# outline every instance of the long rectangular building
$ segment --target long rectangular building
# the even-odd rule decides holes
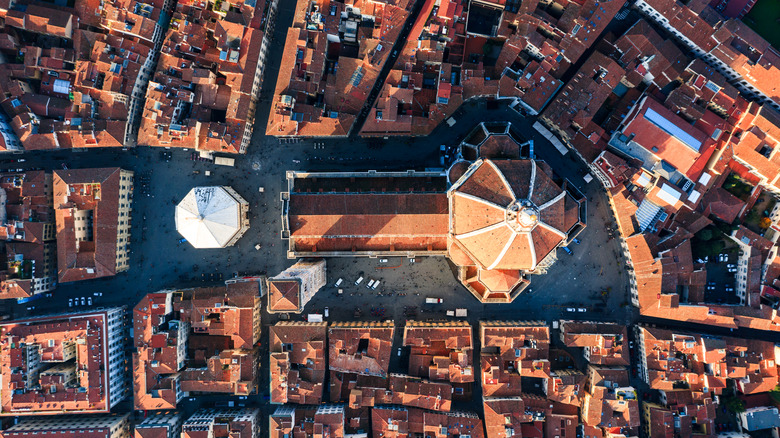
[[[283,193],[283,237],[289,240],[288,258],[308,256],[436,255],[446,255],[449,213],[445,177],[439,172],[369,172],[317,173],[287,172],[288,192]]]

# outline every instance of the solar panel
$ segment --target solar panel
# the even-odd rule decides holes
[[[645,113],[644,118],[668,134],[672,136],[693,150],[698,152],[701,146],[701,142],[667,119],[649,107]]]

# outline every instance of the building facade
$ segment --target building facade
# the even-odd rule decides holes
[[[0,432],[0,438],[21,438],[26,436],[35,435],[42,438],[130,438],[129,412],[124,414],[92,415],[49,417],[25,417],[18,423]]]
[[[201,409],[195,412],[182,426],[181,438],[216,438],[229,436],[233,438],[254,438],[258,436],[260,431],[259,418],[259,409],[243,408],[241,409]]]
[[[112,276],[129,268],[129,247],[133,191],[133,172],[118,168],[63,170],[54,172],[54,205],[57,227],[57,244],[59,280],[61,283]]]
[[[141,423],[135,425],[134,430],[134,438],[180,438],[182,428],[183,420],[181,413],[174,411],[151,411]]]
[[[124,374],[126,325],[124,308],[116,307],[94,312],[37,317],[7,322],[1,325],[0,358],[3,380],[11,391],[3,391],[0,396],[2,415],[18,415],[23,414],[50,415],[74,413],[105,413],[127,396],[126,378]]]
[[[4,197],[0,227],[0,237],[4,242],[6,256],[4,267],[0,272],[0,298],[23,298],[52,290],[57,286],[56,251],[54,241],[56,236],[55,217],[52,205],[52,176],[42,171],[0,175],[0,188]]]

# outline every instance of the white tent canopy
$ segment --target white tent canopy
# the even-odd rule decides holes
[[[222,187],[216,186],[209,187],[196,187],[191,190],[176,207],[175,218],[177,231],[196,248],[218,248],[225,247],[241,229],[241,207],[239,202]]]

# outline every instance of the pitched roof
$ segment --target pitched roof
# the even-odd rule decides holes
[[[54,204],[57,226],[57,246],[59,278],[60,283],[115,275],[117,271],[117,251],[120,244],[117,233],[120,223],[120,203],[132,203],[131,199],[120,199],[122,191],[129,191],[130,181],[121,180],[121,169],[117,168],[54,170],[53,182],[54,190]],[[86,210],[93,211],[93,240],[81,240],[76,237],[75,213]]]
[[[268,281],[269,291],[269,309],[277,312],[294,311],[300,310],[300,282],[293,280],[272,280]]]

